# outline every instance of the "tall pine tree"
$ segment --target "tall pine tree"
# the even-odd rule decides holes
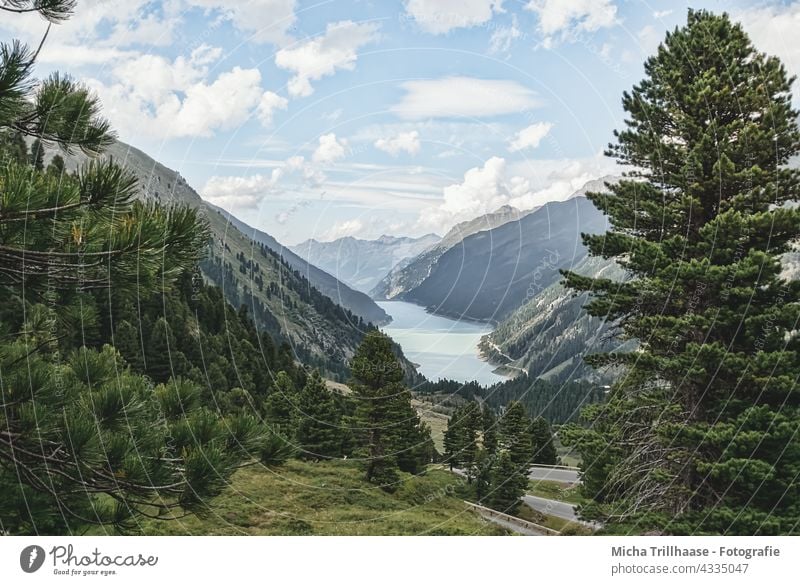
[[[354,431],[365,461],[366,479],[389,491],[395,490],[398,478],[397,471],[419,472],[430,457],[430,431],[422,424],[411,404],[411,392],[404,386],[402,366],[394,354],[391,339],[378,331],[372,331],[366,335],[351,362],[352,380],[350,384],[356,404]]]
[[[606,194],[590,194],[590,199],[610,218],[611,232],[583,237],[592,255],[615,259],[631,277],[623,283],[568,274],[565,282],[576,291],[592,291],[588,313],[618,321],[622,337],[639,340],[637,352],[595,356],[590,362],[596,366],[622,365],[626,369],[603,406],[591,407],[585,414],[590,426],[572,435],[582,453],[587,494],[595,498],[594,514],[604,518],[612,530],[658,530],[671,533],[781,534],[800,532],[800,483],[796,482],[800,463],[800,396],[797,385],[800,363],[798,330],[800,282],[782,277],[781,257],[800,234],[800,210],[795,205],[800,187],[800,171],[786,165],[800,150],[800,133],[792,100],[792,80],[780,60],[757,51],[741,27],[727,17],[690,9],[686,25],[670,33],[645,65],[645,79],[622,97],[628,120],[607,153],[632,170]]]
[[[336,402],[334,395],[327,387],[324,381],[316,371],[308,380],[298,396],[298,404],[296,437],[297,443],[301,450],[301,456],[311,459],[341,457],[344,437],[344,432],[341,423],[341,410]]]

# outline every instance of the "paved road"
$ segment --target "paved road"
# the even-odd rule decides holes
[[[533,509],[548,515],[553,516],[572,521],[579,521],[575,511],[575,507],[571,504],[530,495],[524,495],[522,499]]]
[[[579,481],[578,471],[571,469],[554,468],[548,467],[533,467],[529,474],[530,479],[537,480],[544,480],[555,481],[565,483],[578,483]]]

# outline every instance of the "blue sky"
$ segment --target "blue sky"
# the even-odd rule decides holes
[[[203,196],[290,245],[311,237],[326,240],[345,235],[364,236],[442,234],[454,224],[508,204],[524,209],[566,197],[588,180],[619,171],[601,153],[622,121],[620,94],[641,79],[643,58],[654,51],[665,31],[684,22],[687,4],[672,1],[600,0],[425,0],[297,2],[293,0],[247,0],[235,3],[218,0],[79,0],[74,19],[53,29],[40,56],[39,73],[61,70],[84,80],[102,99],[105,112],[123,140],[141,148],[163,163],[180,171]],[[793,73],[800,63],[800,2],[690,2],[691,7],[727,11],[741,21],[761,49],[782,56]],[[39,18],[7,17],[0,25],[1,34],[37,44],[47,25]]]

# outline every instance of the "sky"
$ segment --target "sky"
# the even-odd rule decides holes
[[[290,246],[311,237],[325,242],[345,235],[371,239],[382,235],[411,236],[445,232],[457,223],[508,205],[528,210],[550,200],[563,200],[589,180],[622,171],[602,153],[622,123],[621,94],[643,78],[643,60],[656,49],[665,32],[685,23],[687,6],[727,12],[742,23],[759,48],[783,58],[791,74],[800,71],[800,2],[585,0],[337,0],[314,2],[290,0],[79,0],[72,20],[52,28],[38,58],[37,73],[67,72],[95,91],[119,137],[179,172],[205,198]],[[38,16],[2,16],[0,39],[16,38],[37,46],[48,25]]]

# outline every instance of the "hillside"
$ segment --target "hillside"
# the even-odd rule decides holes
[[[602,372],[594,370],[583,362],[583,357],[597,352],[629,347],[608,339],[611,327],[604,319],[589,316],[583,308],[589,298],[587,294],[576,296],[557,281],[543,289],[500,322],[492,333],[482,339],[479,348],[489,361],[512,373],[523,369],[533,378],[539,378],[559,385],[574,380],[586,380],[602,384],[608,383],[613,377],[613,372]],[[587,257],[574,267],[574,271],[588,276],[603,277],[620,280],[624,277],[622,271],[613,261]]]
[[[280,255],[288,264],[291,268],[299,272],[320,292],[365,321],[378,325],[390,322],[390,317],[366,294],[352,288],[325,269],[305,260],[289,248],[282,245],[270,235],[250,226],[226,211],[204,202],[209,207],[217,211],[226,218],[230,224],[258,244],[265,246]]]
[[[418,238],[383,236],[375,240],[365,240],[352,237],[345,237],[329,242],[320,242],[314,239],[309,239],[295,246],[291,246],[291,250],[310,264],[318,267],[358,290],[368,293],[394,268],[406,260],[415,257],[425,250],[437,244],[441,238],[433,233]]]
[[[104,156],[112,157],[138,177],[142,198],[162,203],[184,203],[201,210],[212,231],[208,258],[201,263],[202,276],[209,282],[222,288],[227,300],[236,307],[246,304],[258,326],[290,344],[300,359],[320,365],[331,373],[341,373],[362,337],[367,322],[381,323],[388,320],[386,313],[364,294],[353,290],[323,271],[309,265],[266,234],[252,228],[203,200],[179,173],[162,165],[141,151],[121,142],[116,142],[109,147]],[[67,158],[67,168],[73,168],[85,160],[85,155],[77,154]],[[338,306],[331,298],[350,306]],[[348,307],[356,307],[359,312],[351,312]]]
[[[238,471],[226,491],[214,501],[208,514],[202,518],[192,516],[169,522],[146,522],[139,528],[143,534],[202,535],[498,535],[504,532],[468,510],[459,494],[459,480],[444,470],[431,468],[422,476],[402,475],[401,485],[393,495],[365,482],[357,463],[338,460],[312,463],[293,460],[275,471],[253,466]]]
[[[370,292],[372,298],[382,300],[401,299],[405,293],[420,285],[431,273],[432,268],[443,254],[458,244],[465,238],[480,231],[489,230],[520,218],[524,213],[510,206],[503,206],[493,213],[480,216],[472,220],[460,223],[455,226],[435,245],[423,251],[417,256],[412,259],[407,259],[396,266],[374,286]]]
[[[557,280],[561,269],[572,267],[584,259],[587,252],[581,241],[580,233],[598,233],[606,229],[605,218],[586,197],[579,196],[563,202],[550,202],[518,220],[509,222],[494,229],[473,234],[441,255],[432,268],[429,276],[414,288],[400,295],[401,299],[425,306],[434,312],[454,317],[499,322],[527,300]]]

